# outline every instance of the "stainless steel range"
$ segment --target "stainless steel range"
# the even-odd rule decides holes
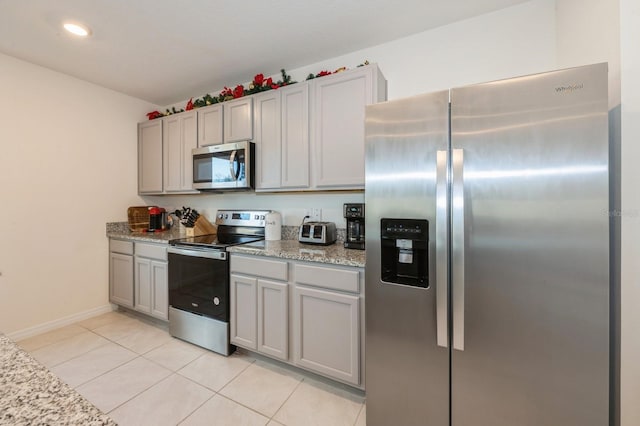
[[[263,240],[265,233],[265,215],[271,211],[265,210],[244,211],[230,210],[219,210],[216,217],[217,235],[207,235],[185,238],[171,241],[168,251],[169,319],[170,335],[225,355],[232,353],[235,349],[229,342],[229,319],[230,315],[229,288],[229,263],[226,248],[230,246]]]

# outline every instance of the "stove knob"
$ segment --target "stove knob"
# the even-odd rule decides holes
[[[225,214],[224,217],[226,219],[228,219],[228,214]]]
[[[218,297],[214,297],[213,301],[216,306],[218,306],[220,303],[220,301]]]
[[[221,219],[223,218],[223,214],[221,212],[219,215],[218,213],[218,218]]]
[[[259,220],[259,215],[254,215],[254,220]]]
[[[265,220],[265,215],[261,215],[260,218],[260,220]]]

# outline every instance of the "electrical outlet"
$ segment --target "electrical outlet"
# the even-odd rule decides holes
[[[321,221],[322,217],[322,209],[320,208],[312,208],[310,211],[310,220],[313,221]]]

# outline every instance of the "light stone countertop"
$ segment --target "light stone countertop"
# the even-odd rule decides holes
[[[85,425],[94,426],[103,425],[116,426],[115,422],[88,401],[4,335],[0,334],[0,424],[25,425]]]
[[[302,244],[297,241],[297,227],[283,227],[283,237],[288,238],[278,241],[263,241],[255,243],[229,247],[227,250],[232,253],[240,253],[253,255],[314,262],[346,266],[365,267],[365,250],[345,249],[343,245],[344,235],[344,230],[339,230],[337,243],[326,246],[310,244]],[[107,223],[106,237],[132,241],[160,243],[168,244],[171,240],[187,237],[183,226],[174,227],[167,231],[156,233],[130,232],[127,222]]]
[[[146,242],[161,243],[168,244],[170,240],[187,237],[183,226],[175,226],[166,231],[153,233],[141,232],[131,232],[127,222],[113,222],[106,225],[106,236],[109,238],[119,239],[133,241]]]
[[[337,242],[331,245],[326,246],[306,244],[302,244],[295,240],[282,240],[280,241],[265,241],[229,247],[228,251],[232,253],[281,258],[285,259],[316,262],[328,264],[357,267],[365,267],[365,250],[345,249],[342,242]]]

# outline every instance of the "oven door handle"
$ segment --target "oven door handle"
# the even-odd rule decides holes
[[[168,253],[187,256],[196,257],[207,258],[217,260],[227,260],[227,251],[221,251],[204,249],[188,249],[171,246],[168,249]]]

